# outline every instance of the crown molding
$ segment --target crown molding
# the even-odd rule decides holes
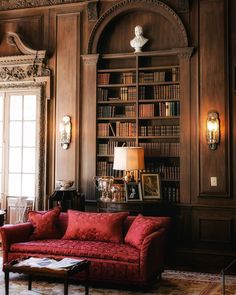
[[[3,11],[17,9],[30,8],[46,6],[50,6],[62,4],[87,2],[88,3],[88,7],[89,19],[91,21],[97,20],[97,11],[96,5],[99,0],[1,0],[0,3],[0,11]],[[173,6],[180,13],[188,12],[190,8],[190,0],[162,0],[165,4]]]
[[[30,8],[46,6],[50,6],[60,4],[75,3],[86,2],[88,1],[82,0],[3,0],[1,1],[0,2],[0,11],[3,11],[17,9]]]

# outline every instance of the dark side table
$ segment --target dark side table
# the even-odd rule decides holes
[[[17,261],[7,263],[3,265],[3,270],[5,274],[5,295],[9,295],[9,274],[10,272],[23,274],[28,275],[28,290],[32,290],[32,281],[33,277],[39,277],[62,278],[64,281],[64,295],[68,295],[68,290],[69,278],[74,275],[78,273],[78,272],[85,271],[85,294],[88,295],[89,293],[89,271],[90,261],[86,260],[82,261],[75,265],[65,269],[50,269],[37,267],[23,266],[16,266]]]
[[[64,190],[58,189],[57,188],[49,198],[49,208],[52,208],[56,206],[61,206],[63,212],[67,211],[69,209],[84,211],[85,205],[84,194],[78,192],[74,189],[62,189]]]

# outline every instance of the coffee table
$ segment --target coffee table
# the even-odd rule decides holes
[[[32,267],[28,265],[20,266],[15,266],[19,261],[14,261],[7,263],[3,265],[3,270],[5,274],[5,295],[9,295],[9,272],[24,274],[28,275],[28,290],[31,290],[32,286],[32,281],[33,277],[41,276],[42,277],[47,277],[62,278],[64,281],[64,295],[68,295],[68,290],[69,278],[79,272],[85,271],[85,294],[88,295],[89,293],[89,271],[90,261],[86,260],[78,261],[79,263],[64,269],[53,269],[38,267]]]

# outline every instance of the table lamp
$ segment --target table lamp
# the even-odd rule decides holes
[[[114,150],[114,158],[113,169],[116,170],[121,170],[126,171],[126,174],[124,178],[126,182],[134,181],[134,171],[141,170],[145,169],[144,168],[144,148],[140,147],[115,147]]]

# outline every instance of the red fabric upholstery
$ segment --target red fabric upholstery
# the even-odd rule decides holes
[[[123,223],[125,218],[127,217],[128,213],[124,212],[118,213],[88,213],[72,210],[68,210],[68,226],[65,234],[62,238],[68,240],[72,239],[76,239],[86,241],[104,241],[116,243],[123,243]]]
[[[119,244],[104,242],[87,241],[69,240],[63,240],[39,240],[21,243],[15,243],[10,246],[10,251],[15,252],[37,253],[57,255],[62,255],[84,257],[115,260],[127,262],[139,263],[139,251],[133,247],[123,244]]]
[[[54,208],[54,209],[44,212],[30,211],[28,214],[28,219],[32,224],[34,228],[33,234],[32,235],[32,239],[58,238],[62,235],[61,234],[59,230],[58,218],[61,211],[59,207]]]
[[[59,259],[66,257],[77,258],[83,258],[87,259],[91,262],[90,277],[90,282],[115,283],[121,285],[146,285],[151,283],[164,269],[164,258],[166,230],[170,223],[170,218],[164,217],[148,217],[160,224],[160,227],[151,234],[145,237],[140,250],[127,243],[123,244],[94,241],[64,240],[60,238],[58,239],[37,240],[31,241],[30,237],[33,231],[33,227],[31,223],[27,223],[14,225],[7,225],[0,227],[0,231],[2,236],[3,263],[16,259],[19,259],[31,256],[34,257],[49,257]],[[68,220],[68,213],[61,213],[59,216],[59,227],[62,234],[66,231]],[[125,219],[124,226],[124,235],[130,229],[135,217],[129,216]],[[76,276],[83,279],[83,271]]]
[[[145,238],[159,228],[160,228],[161,224],[158,222],[154,220],[147,217],[143,217],[140,213],[135,219],[129,229],[125,237],[125,242],[131,245],[140,249]]]

